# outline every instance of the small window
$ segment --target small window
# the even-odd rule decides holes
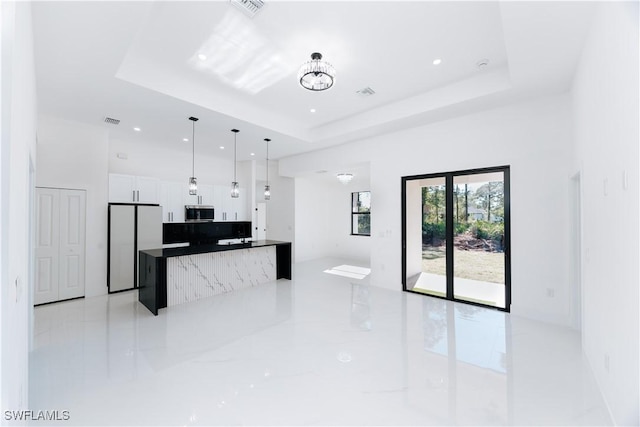
[[[365,191],[363,192],[356,192],[352,193],[352,208],[351,215],[352,219],[351,224],[351,234],[354,235],[370,236],[370,217],[371,205],[370,198],[371,196],[369,191]]]

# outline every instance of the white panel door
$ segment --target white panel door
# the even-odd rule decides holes
[[[266,240],[266,203],[262,202],[256,204],[257,215],[256,216],[256,230],[257,240]]]
[[[110,205],[109,240],[109,291],[114,292],[122,290],[134,288],[135,283],[134,278],[135,271],[134,266],[135,253],[134,249],[135,241],[135,206],[131,205]]]
[[[58,300],[59,264],[59,194],[57,189],[36,188],[36,203],[37,215],[35,252],[36,264],[34,304],[41,304]]]
[[[85,286],[85,234],[86,212],[86,192],[79,190],[60,190],[60,218],[59,273],[59,288],[58,299],[62,300],[84,296]]]
[[[112,202],[129,203],[136,202],[136,177],[131,175],[113,174],[109,174],[109,201]]]

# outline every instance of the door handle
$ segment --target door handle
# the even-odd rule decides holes
[[[132,201],[134,201],[135,203],[136,199],[135,190],[133,190],[132,193]]]

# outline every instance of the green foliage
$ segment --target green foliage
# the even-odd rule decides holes
[[[370,235],[370,215],[358,215],[358,234],[361,234]]]
[[[422,229],[423,241],[432,241],[435,239],[445,240],[446,236],[446,228],[445,223],[441,222],[437,223],[423,223]]]
[[[492,240],[499,242],[501,241],[504,234],[504,223],[495,223],[484,221],[475,221],[471,226],[471,232],[475,237],[479,239]]]
[[[457,222],[456,224],[455,222],[455,227],[454,234],[457,235],[462,234],[468,230],[470,228],[471,224],[466,222]]]

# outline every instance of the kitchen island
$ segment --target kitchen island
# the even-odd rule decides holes
[[[139,255],[139,301],[156,316],[159,309],[236,290],[255,286],[282,278],[291,280],[291,243],[271,240],[263,240],[236,244],[204,244],[162,249],[140,250]]]

